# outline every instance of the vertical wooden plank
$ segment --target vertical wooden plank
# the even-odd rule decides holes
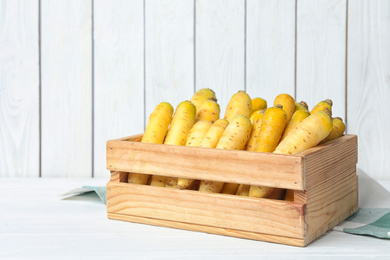
[[[345,91],[346,57],[346,0],[298,0],[297,11],[297,81],[296,85],[297,91],[296,96],[299,101],[303,100],[307,102],[310,109],[318,102],[328,98],[333,99],[333,115],[345,118],[345,103],[346,95]]]
[[[151,113],[158,104],[163,101],[171,103],[174,108],[182,101],[190,99],[194,92],[194,23],[194,4],[193,0],[145,0],[145,66],[146,122]]]
[[[228,103],[232,95],[239,90],[245,90],[245,0],[217,0],[213,1],[203,0],[198,0],[196,3],[196,89],[205,88],[210,88],[215,91],[221,108],[221,117],[223,117]]]
[[[110,173],[106,168],[106,140],[142,133],[144,128],[144,53],[143,0],[122,1],[114,1],[94,0],[94,7],[94,177],[108,177]]]
[[[42,177],[54,176],[91,177],[92,161],[92,127],[92,102],[91,29],[92,25],[91,18],[91,0],[74,0],[70,1],[50,0],[41,0],[41,38],[42,102]]]
[[[377,179],[390,179],[390,163],[388,159],[390,152],[389,120],[390,116],[390,112],[388,108],[388,103],[390,96],[390,2],[385,0],[377,1],[367,1],[355,0],[349,2],[348,29],[348,132],[357,134],[359,138],[359,159],[358,166],[369,175]]]
[[[0,118],[0,177],[39,177],[39,52],[38,39],[39,35],[38,24],[38,16],[39,10],[38,1],[26,1],[0,0],[0,7]]]
[[[295,0],[278,0],[274,1],[262,0],[247,0],[247,17],[246,22],[247,26],[246,45],[246,69],[247,73],[246,78],[247,86],[247,90],[251,97],[261,97],[267,100],[269,106],[272,106],[276,96],[281,93],[287,93],[293,96],[295,95]]]

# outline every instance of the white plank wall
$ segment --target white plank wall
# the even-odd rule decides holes
[[[221,109],[221,117],[223,117],[228,103],[232,95],[241,90],[245,90],[245,0],[218,0],[214,1],[204,0],[198,0],[196,3],[196,31],[195,35],[196,41],[196,89],[205,88],[211,88],[216,92],[216,96]]]
[[[345,102],[346,98],[345,94],[346,56],[346,0],[297,0],[297,52],[296,97],[299,101],[303,100],[307,102],[310,110],[317,103],[325,99],[330,98],[334,104],[332,108],[334,116],[345,118]]]
[[[348,52],[348,132],[358,134],[359,138],[359,161],[358,166],[372,176],[378,179],[390,178],[390,165],[389,161],[390,153],[389,123],[390,115],[390,111],[388,108],[388,101],[390,97],[390,1],[385,0],[377,1],[365,1],[349,1]]]
[[[247,0],[246,37],[246,75],[247,91],[252,97],[261,97],[267,100],[268,106],[272,106],[276,96],[281,93],[288,93],[294,97],[295,93],[295,0],[278,0],[274,1],[264,0]]]
[[[39,60],[38,7],[37,1],[25,1],[1,0],[0,3],[0,176],[14,176],[35,177],[39,176]]]
[[[175,108],[180,102],[190,99],[194,92],[194,40],[193,36],[194,20],[194,5],[192,0],[145,0],[145,87],[146,121],[149,116],[157,105],[161,102],[168,102]]]
[[[92,163],[92,69],[92,40],[91,36],[92,22],[92,7],[91,0],[41,0],[41,63],[42,75],[41,79],[42,89],[41,111],[42,121],[42,167],[41,171],[42,177],[62,176],[77,177],[91,177]]]
[[[212,88],[216,93],[223,115],[231,96],[239,90],[245,90],[253,97],[264,97],[271,106],[276,95],[283,92],[293,95],[297,101],[306,100],[311,108],[319,101],[329,98],[334,102],[334,116],[341,116],[347,123],[347,132],[359,135],[359,167],[376,179],[390,179],[390,138],[388,133],[390,113],[386,107],[390,92],[390,2],[386,0],[131,0],[107,1],[103,0],[0,0],[0,177],[16,176],[21,177],[109,177],[105,166],[105,142],[109,139],[117,138],[142,132],[150,114],[158,103],[165,101],[176,107],[181,101],[190,99],[194,92],[201,88]]]
[[[106,149],[106,141],[108,140],[143,132],[144,128],[144,34],[143,25],[144,21],[143,4],[142,0],[127,1],[127,0],[116,1],[94,0],[94,124],[94,177],[101,177],[108,176],[105,163]]]

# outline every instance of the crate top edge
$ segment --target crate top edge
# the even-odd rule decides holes
[[[244,154],[255,154],[258,156],[273,156],[283,158],[283,157],[288,158],[293,158],[298,159],[304,162],[304,159],[306,156],[316,152],[334,145],[338,143],[347,141],[351,139],[357,139],[357,135],[353,134],[346,134],[336,139],[323,144],[320,144],[316,146],[299,153],[291,155],[290,154],[268,153],[250,151],[242,150],[230,150],[218,149],[218,152],[226,152],[230,153],[233,151],[237,153]],[[140,141],[133,141],[142,138],[143,134],[138,134],[136,135],[128,136],[120,138],[112,139],[107,141],[107,145],[112,142],[140,143]],[[185,150],[190,149],[197,149],[204,150],[215,149],[217,148],[194,147],[174,145],[169,145],[175,149],[181,149]],[[146,143],[141,144],[144,145],[153,147],[154,146],[161,146],[162,144]],[[163,144],[165,146],[169,146],[166,144]]]

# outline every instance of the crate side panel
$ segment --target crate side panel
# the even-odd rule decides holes
[[[348,168],[357,164],[357,154],[358,150],[357,143],[357,136],[353,135],[348,135],[331,142],[315,148],[312,152],[305,155],[305,172],[306,188],[311,189],[325,182],[344,169]]]
[[[307,238],[310,241],[321,235],[357,210],[358,200],[358,187],[356,171],[357,157],[357,135],[345,135],[345,136],[321,145],[303,153],[305,157],[305,172],[306,190],[305,197],[307,205]]]
[[[301,246],[301,247],[306,245],[306,241],[305,239],[280,236],[238,230],[233,229],[221,228],[209,226],[180,222],[159,219],[133,216],[129,215],[113,213],[108,213],[108,218],[111,219],[131,222],[152,225],[167,227],[172,228],[176,228],[185,230],[202,232],[207,233],[241,238],[254,240],[284,244],[296,246]]]
[[[214,194],[203,193],[196,191],[174,189],[124,183],[113,183],[109,182],[107,186],[107,212],[113,213],[152,218],[224,228],[235,229],[245,231],[299,238],[303,238],[304,234],[304,211],[305,205],[288,202],[265,199],[248,198],[234,195]]]
[[[276,187],[302,190],[305,189],[303,178],[303,156],[296,156],[239,151],[167,145],[142,143],[138,142],[113,140],[107,142],[107,169],[115,171],[124,171],[185,178],[193,178],[205,180],[210,180],[233,183],[238,183]]]
[[[337,172],[332,176],[318,185],[307,190],[307,207],[306,211],[307,215],[307,237],[313,239],[321,235],[342,221],[347,217],[353,214],[358,208],[358,179],[356,173],[356,165]]]

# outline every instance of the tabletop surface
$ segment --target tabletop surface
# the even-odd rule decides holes
[[[317,259],[342,258],[373,258],[390,259],[390,240],[354,235],[332,230],[304,248],[196,232],[111,220],[107,218],[106,207],[94,192],[86,195],[61,198],[57,194],[86,185],[97,186],[105,186],[108,180],[104,179],[29,178],[1,178],[0,183],[0,259],[139,259],[258,259],[262,256],[269,256],[273,259],[312,259],[314,255]],[[390,191],[390,181],[380,181],[380,185]],[[387,197],[380,206],[390,207],[390,197]]]

